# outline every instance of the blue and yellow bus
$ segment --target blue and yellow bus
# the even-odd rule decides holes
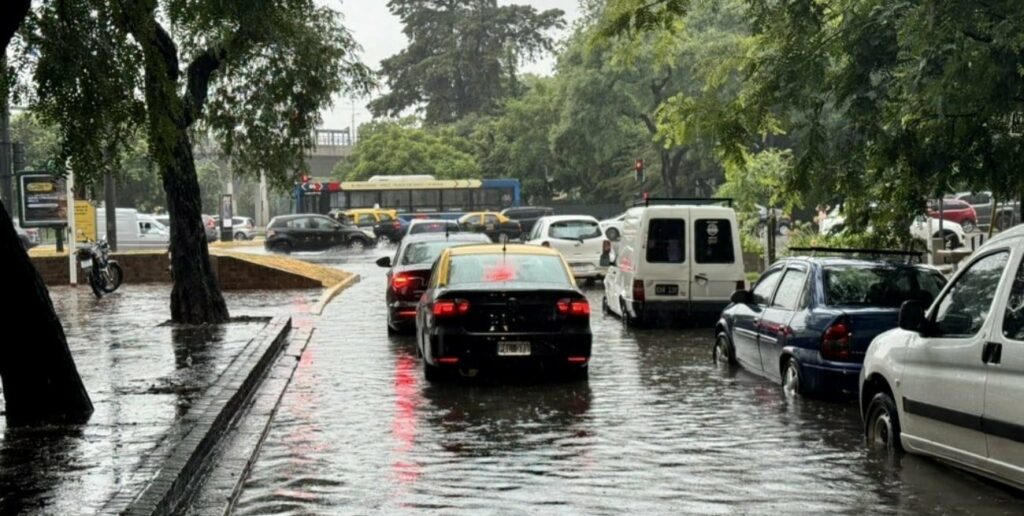
[[[499,211],[505,208],[521,206],[521,193],[519,179],[485,179],[439,180],[431,176],[375,176],[367,181],[329,182],[304,182],[295,188],[295,213],[326,213],[351,209],[368,208],[395,209],[401,214],[413,215],[424,214],[454,214],[472,211]]]

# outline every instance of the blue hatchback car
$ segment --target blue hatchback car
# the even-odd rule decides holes
[[[739,365],[751,372],[781,383],[786,393],[827,397],[854,397],[859,389],[859,375],[866,350],[875,336],[897,326],[899,308],[905,300],[917,300],[928,306],[946,283],[945,277],[933,267],[875,259],[806,256],[781,259],[763,274],[750,291],[737,291],[716,325],[713,356],[720,365]]]

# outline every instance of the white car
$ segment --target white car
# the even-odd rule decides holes
[[[406,235],[426,233],[454,233],[461,232],[461,228],[457,222],[453,220],[437,219],[412,219],[406,231]]]
[[[964,228],[958,223],[947,220],[940,221],[936,218],[919,215],[912,223],[910,229],[911,236],[915,239],[927,242],[930,237],[944,239],[946,249],[956,249],[965,246],[968,238]]]
[[[919,215],[914,219],[909,229],[910,235],[915,239],[927,242],[930,237],[944,239],[946,249],[955,249],[965,246],[968,238],[964,229],[960,224],[947,220],[940,221],[936,218]],[[841,212],[839,207],[835,207],[819,223],[819,232],[823,235],[829,235],[841,233],[844,229],[845,219]],[[869,226],[868,231],[872,231]]]
[[[546,216],[537,220],[530,233],[524,239],[523,243],[554,248],[562,254],[576,278],[594,278],[603,277],[610,259],[611,243],[606,238],[596,218],[589,216],[562,215],[558,216]]]
[[[879,335],[867,350],[861,375],[861,409],[868,446],[885,451],[900,450],[932,456],[1024,490],[1024,226],[1000,234],[974,253],[928,309],[919,301],[906,301],[900,311],[899,328]]]
[[[623,222],[627,213],[623,213],[611,218],[602,220],[599,223],[600,228],[606,237],[613,242],[619,240],[621,236],[623,227]]]

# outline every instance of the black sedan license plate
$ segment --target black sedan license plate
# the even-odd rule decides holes
[[[497,352],[499,356],[529,356],[531,353],[531,346],[530,342],[520,341],[505,341],[501,342],[498,342],[498,348]]]
[[[679,290],[677,285],[656,285],[655,290],[656,295],[678,295]]]

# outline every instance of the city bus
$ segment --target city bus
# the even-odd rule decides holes
[[[440,180],[428,175],[407,175],[403,176],[375,176],[366,181],[324,182],[304,182],[297,186],[294,192],[296,213],[326,213],[351,209],[366,208],[393,209],[406,218],[426,214],[438,215],[445,214],[454,215],[471,211],[499,211],[505,208],[521,206],[521,193],[519,179],[484,179]]]

